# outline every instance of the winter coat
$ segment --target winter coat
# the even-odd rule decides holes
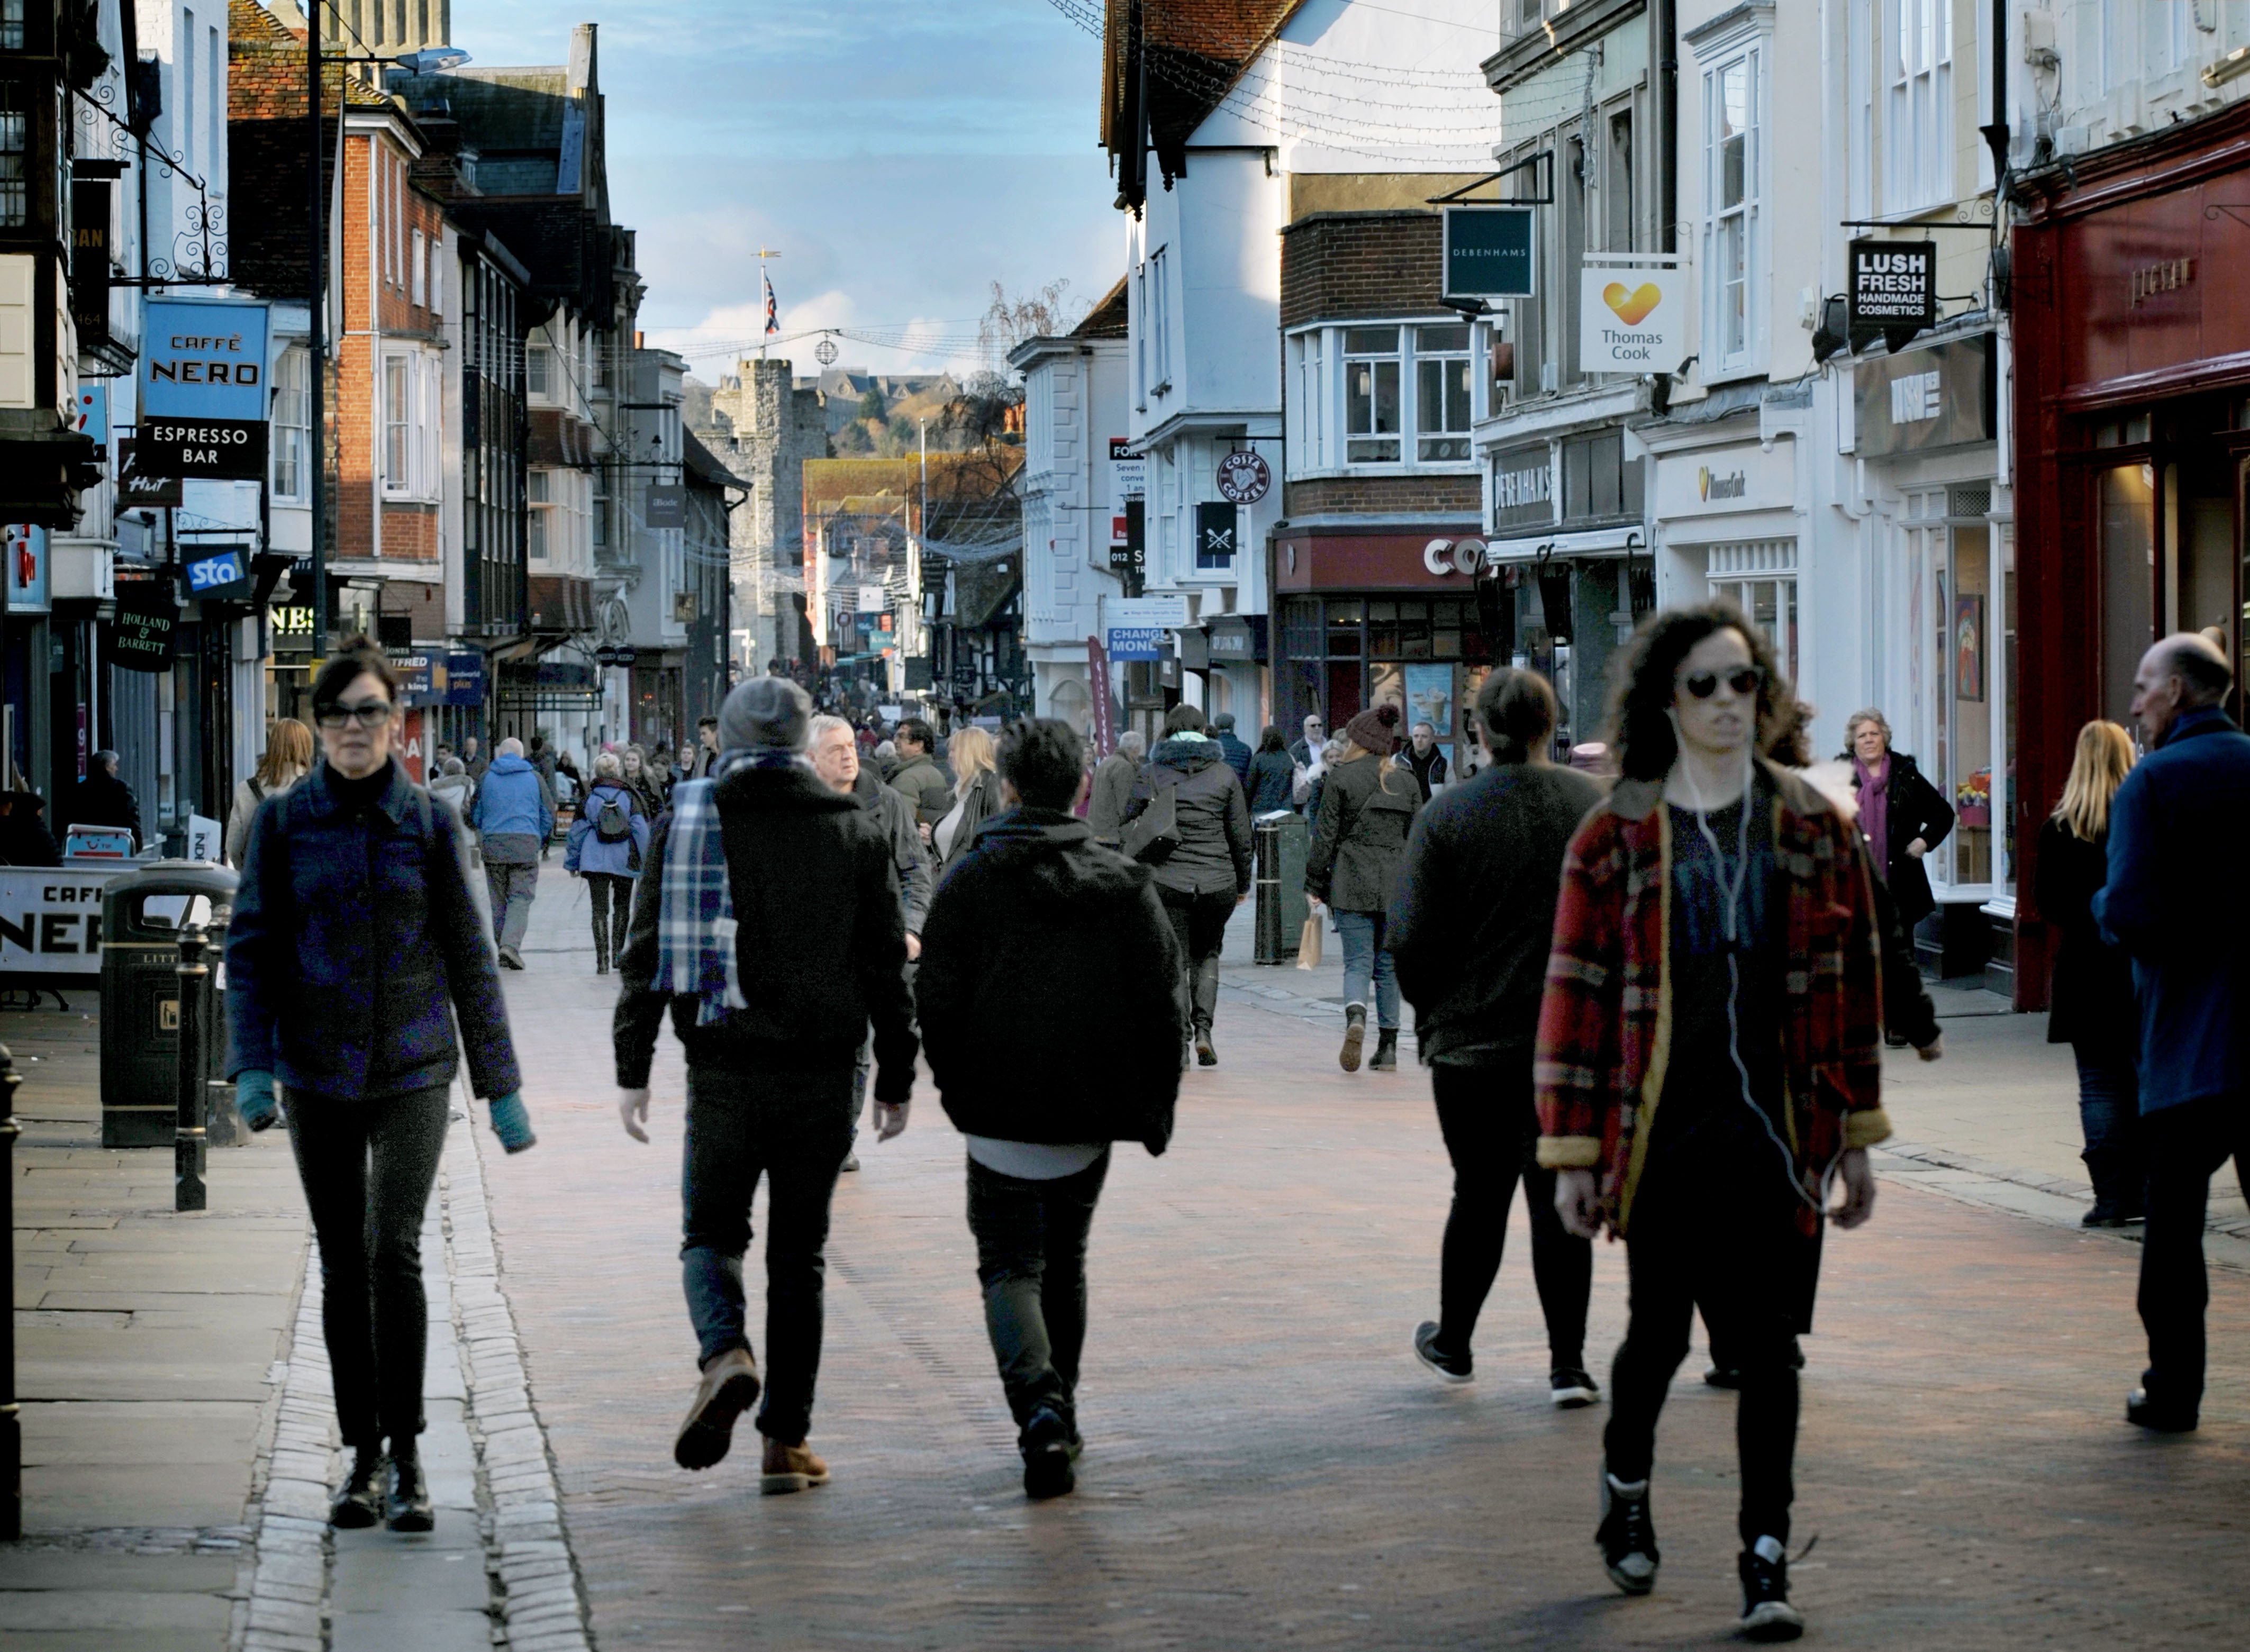
[[[1385,912],[1395,899],[1407,836],[1422,805],[1421,791],[1411,771],[1356,746],[1327,774],[1306,866],[1306,892],[1340,912]]]
[[[1252,748],[1230,730],[1217,730],[1209,736],[1220,747],[1224,759],[1235,772],[1239,783],[1244,785],[1246,794],[1248,787],[1248,773],[1253,752]]]
[[[852,795],[875,820],[891,849],[894,866],[901,883],[903,920],[907,933],[919,936],[925,923],[935,880],[928,849],[921,842],[911,807],[901,795],[880,782],[869,768],[861,768]]]
[[[566,870],[577,874],[637,877],[648,853],[652,821],[637,795],[619,780],[598,779],[590,791],[585,807],[577,812],[569,831],[564,862]],[[596,829],[600,816],[611,798],[628,815],[629,836],[624,840],[604,840]]]
[[[55,867],[61,864],[62,857],[59,847],[42,819],[26,805],[16,805],[0,821],[0,864],[20,867]]]
[[[1494,767],[1451,789],[1421,812],[1408,839],[1385,931],[1401,991],[1413,1007],[1424,1061],[1453,1065],[1519,1064],[1527,1069],[1536,1036],[1565,854],[1576,829],[1605,795],[1599,784],[1577,771],[1548,764],[1511,764]]]
[[[990,819],[1002,811],[997,773],[989,771],[977,776],[960,799],[962,813],[947,850],[936,868],[940,878],[966,854],[978,829]]]
[[[952,784],[942,769],[930,754],[920,753],[902,760],[888,784],[903,795],[914,808],[917,823],[935,826],[950,810],[954,802]]]
[[[135,833],[136,843],[141,840],[141,821],[136,798],[130,788],[120,778],[108,772],[106,764],[95,764],[85,779],[78,782],[69,796],[64,815],[56,824],[66,833],[72,826],[99,826],[128,828]]]
[[[1909,937],[1918,923],[1936,909],[1923,862],[1906,851],[1915,838],[1922,839],[1926,852],[1934,852],[1955,825],[1955,812],[1941,793],[1922,774],[1913,757],[1894,750],[1888,757],[1886,844],[1871,846],[1876,870],[1888,884],[1901,926]],[[1860,786],[1855,768],[1853,784],[1856,791]]]
[[[1211,740],[1174,737],[1161,742],[1133,785],[1125,818],[1128,824],[1146,810],[1159,788],[1175,788],[1175,815],[1180,846],[1153,869],[1157,888],[1182,894],[1247,894],[1252,887],[1253,843],[1248,809],[1240,785]]]
[[[466,822],[473,805],[475,785],[466,773],[438,775],[427,787],[434,798],[442,798],[450,804],[458,816]]]
[[[471,819],[479,833],[486,861],[499,863],[521,863],[537,860],[538,848],[551,835],[555,812],[542,778],[528,761],[521,755],[505,754],[493,761],[477,791]]]
[[[370,807],[350,805],[332,788],[335,775],[323,762],[301,783],[259,808],[252,820],[225,944],[228,1078],[250,1071],[270,1071],[286,1088],[349,1101],[418,1090],[449,1082],[465,1051],[476,1096],[503,1096],[521,1088],[488,920],[478,901],[467,860],[467,834],[452,812],[429,799],[393,760],[387,785]]]
[[[1136,1141],[1160,1155],[1170,1137],[1185,1029],[1174,991],[1180,966],[1177,941],[1147,868],[1094,843],[1087,826],[1066,813],[1025,807],[991,819],[945,878],[930,909],[914,989],[925,1052],[948,1116],[963,1132],[1035,1144]]]
[[[1673,884],[1672,826],[1660,783],[1624,780],[1578,828],[1566,856],[1535,1050],[1534,1071],[1542,1167],[1593,1169],[1614,1230],[1625,1234],[1669,1064],[1672,1018],[1667,925]],[[1855,823],[1799,776],[1758,760],[1775,789],[1772,814],[1776,855],[1771,904],[1782,925],[1787,1002],[1779,1013],[1793,1168],[1810,1193],[1846,1149],[1870,1147],[1892,1133],[1881,1103],[1881,950],[1867,849]],[[1811,1206],[1799,1209],[1800,1232],[1818,1231]]]
[[[2053,1043],[2070,1043],[2090,1054],[2135,1059],[2139,1050],[2139,1022],[2130,955],[2105,939],[2093,916],[2093,899],[2103,889],[2108,875],[2108,833],[2088,843],[2057,818],[2051,817],[2041,825],[2036,851],[2034,888],[2038,911],[2057,937],[2051,987],[2047,1040]]]
[[[1099,842],[1114,847],[1120,841],[1123,821],[1141,764],[1121,750],[1101,760],[1094,771],[1090,788],[1087,820],[1093,837]]]
[[[1434,743],[1426,754],[1417,752],[1411,743],[1399,755],[1398,761],[1416,776],[1425,805],[1431,800],[1435,788],[1446,785],[1448,776],[1445,752]]]
[[[2133,767],[2111,803],[2105,884],[2091,907],[2102,935],[2132,958],[2140,1020],[2140,1105],[2143,1115],[2206,1097],[2241,1095],[2250,1073],[2250,879],[2239,847],[2244,821],[2250,819],[2250,740],[2219,708],[2205,706],[2181,715],[2157,748]]]
[[[803,768],[743,768],[716,782],[714,794],[737,931],[738,968],[746,1006],[699,1025],[700,1002],[655,979],[664,863],[673,818],[658,823],[644,864],[645,883],[618,964],[621,988],[613,1023],[617,1082],[625,1089],[646,1087],[659,1030],[667,1006],[690,1068],[735,1072],[849,1073],[873,1022],[876,1099],[894,1103],[910,1096],[917,1044],[906,982],[902,901],[890,848],[873,815]]]
[[[226,863],[238,870],[242,866],[251,826],[258,808],[266,797],[282,795],[304,778],[300,776],[270,787],[254,775],[236,787],[224,836],[224,852]]]
[[[1292,807],[1295,764],[1285,751],[1258,751],[1251,759],[1246,786],[1249,810],[1253,817]]]

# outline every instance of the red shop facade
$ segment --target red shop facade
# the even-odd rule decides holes
[[[1416,721],[1432,721],[1455,772],[1476,690],[1493,663],[1508,660],[1513,626],[1512,596],[1487,566],[1486,543],[1473,520],[1409,531],[1360,532],[1282,528],[1271,540],[1269,584],[1273,605],[1273,691],[1275,720],[1294,741],[1307,714],[1318,714],[1332,733],[1369,705],[1390,702],[1402,706],[1402,734]]]
[[[2250,472],[2250,104],[2087,156],[2019,182],[2012,251],[2019,674],[2016,836],[2026,860],[2018,881],[2019,1007],[2043,1007],[2053,940],[2030,897],[2038,825],[2060,795],[2081,726],[2101,716],[2130,726],[2131,680],[2139,657],[2159,635],[2211,628],[2243,674],[2247,472]]]

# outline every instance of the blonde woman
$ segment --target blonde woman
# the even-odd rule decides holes
[[[2119,1227],[2143,1218],[2145,1172],[2136,1061],[2141,1033],[2128,955],[2103,940],[2091,911],[2091,901],[2106,882],[2109,805],[2135,762],[2135,747],[2124,728],[2099,719],[2083,725],[2060,803],[2042,826],[2038,844],[2035,888],[2039,912],[2060,938],[2052,983],[2048,1041],[2072,1043],[2078,1068],[2084,1158],[2094,1188],[2095,1204],[2081,1220],[2088,1227]]]
[[[1305,876],[1306,892],[1333,911],[1343,950],[1346,1029],[1339,1059],[1344,1071],[1360,1068],[1370,987],[1376,1001],[1378,1040],[1370,1070],[1396,1071],[1401,1001],[1385,931],[1387,914],[1396,896],[1407,837],[1424,799],[1415,772],[1395,759],[1401,714],[1396,704],[1384,703],[1360,713],[1345,725],[1347,746],[1323,783]]]
[[[1000,812],[995,743],[990,732],[973,725],[959,728],[951,738],[949,755],[956,776],[954,805],[933,829],[933,846],[940,874],[966,851],[977,829],[988,817]]]
[[[252,820],[260,804],[268,797],[286,793],[310,771],[314,742],[309,727],[297,719],[281,718],[272,724],[266,754],[252,776],[238,785],[232,802],[224,844],[226,863],[238,869],[242,865]]]

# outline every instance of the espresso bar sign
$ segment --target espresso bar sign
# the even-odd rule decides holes
[[[136,463],[141,477],[259,480],[266,475],[267,452],[267,308],[260,303],[154,299],[147,306],[141,370],[141,420],[137,433]]]
[[[1856,332],[1908,330],[1930,328],[1937,322],[1936,250],[1935,242],[1907,243],[1869,238],[1852,241],[1849,249],[1848,326]]]

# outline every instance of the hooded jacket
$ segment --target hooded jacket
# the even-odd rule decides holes
[[[945,877],[929,909],[915,989],[924,1051],[949,1119],[964,1133],[1036,1144],[1140,1141],[1152,1155],[1163,1153],[1171,1133],[1185,1029],[1174,991],[1180,967],[1177,942],[1148,868],[1095,844],[1087,824],[1064,812],[1025,807],[993,817]]]
[[[918,824],[934,826],[950,811],[954,801],[952,785],[933,755],[922,751],[902,760],[888,784],[909,801]]]
[[[1134,785],[1123,821],[1128,824],[1146,810],[1159,788],[1177,788],[1174,810],[1181,842],[1177,849],[1153,869],[1157,888],[1186,895],[1247,895],[1252,886],[1253,842],[1248,808],[1240,785],[1215,741],[1175,736],[1160,743]]]
[[[1327,773],[1306,865],[1306,891],[1338,911],[1384,913],[1396,895],[1406,840],[1423,803],[1420,786],[1411,770],[1356,746]]]
[[[568,838],[564,867],[569,871],[591,874],[637,877],[650,845],[651,820],[637,793],[618,779],[603,778],[593,784],[584,805],[574,818]],[[629,835],[625,840],[604,840],[595,828],[606,804],[612,801],[629,816]]]
[[[484,842],[486,860],[499,862],[536,860],[538,847],[551,836],[555,812],[542,778],[530,763],[521,755],[507,752],[493,761],[479,787],[473,808],[473,821]]]

